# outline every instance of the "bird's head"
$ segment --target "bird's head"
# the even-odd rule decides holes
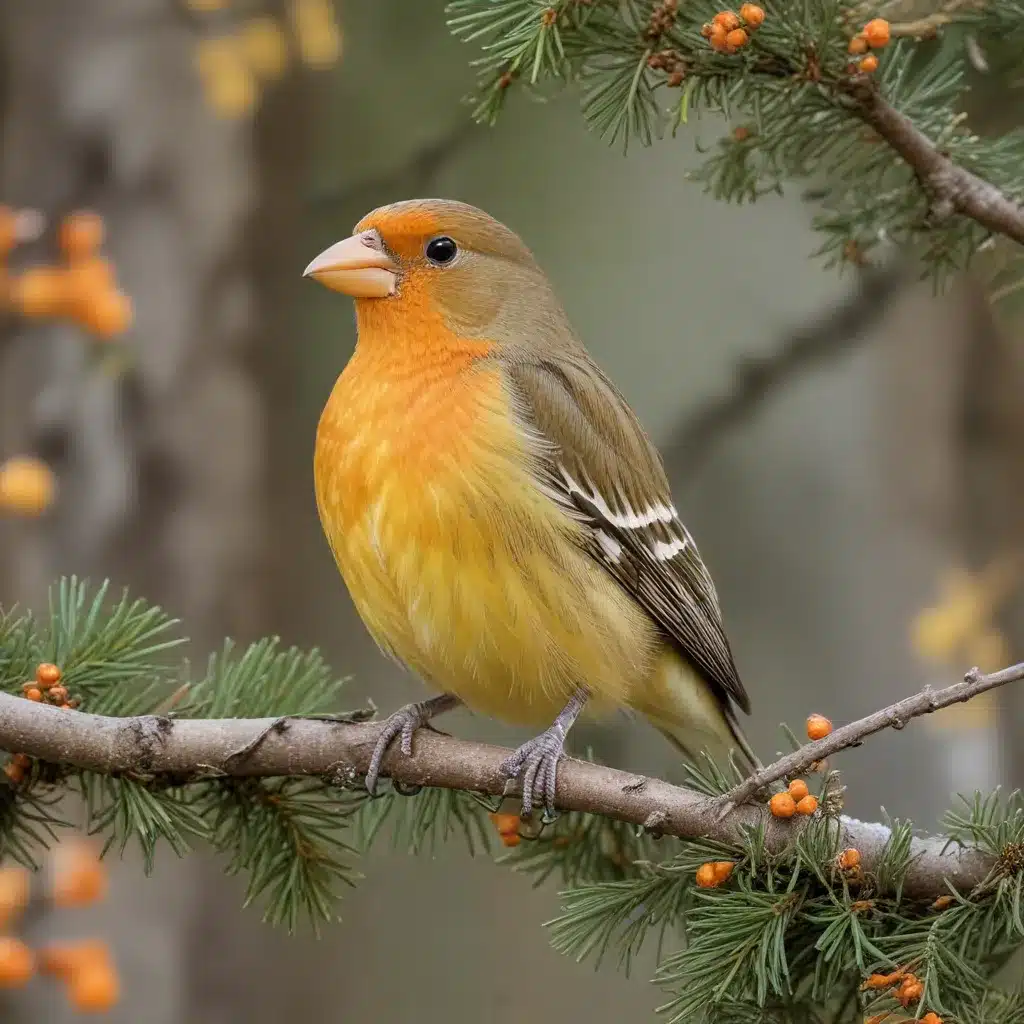
[[[526,335],[540,342],[542,336],[571,334],[563,312],[547,280],[528,249],[512,231],[479,209],[456,201],[428,199],[399,202],[370,212],[357,224],[352,236],[330,246],[310,263],[303,273],[329,288],[354,297],[361,331],[364,324],[392,322],[404,317],[420,323],[424,317],[440,317],[447,328],[462,336],[485,337],[494,342],[514,341]]]

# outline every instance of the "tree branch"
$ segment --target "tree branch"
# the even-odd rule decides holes
[[[970,699],[992,689],[1024,678],[1024,662],[985,676],[976,668],[968,672],[962,681],[935,692],[929,687],[886,708],[837,729],[824,738],[808,744],[755,773],[721,799],[725,808],[747,801],[759,790],[778,780],[798,776],[814,763],[845,749],[860,745],[866,737],[888,728],[901,729],[912,719]]]
[[[64,710],[0,692],[0,749],[107,774],[165,776],[180,784],[221,776],[319,776],[340,784],[351,784],[365,774],[381,725],[309,719],[240,719],[184,720],[155,716],[112,718]],[[723,817],[720,801],[680,786],[569,758],[558,771],[557,804],[562,809],[593,813],[679,837],[735,841],[741,827],[765,823],[768,850],[778,853],[785,849],[805,823],[773,819],[761,805],[740,804]],[[510,751],[425,730],[417,734],[412,758],[393,747],[385,758],[384,770],[395,782],[502,795],[507,784],[499,766]],[[767,769],[773,779],[884,728],[1024,676],[1024,664],[987,676],[970,673],[964,683],[936,693],[926,691],[841,730]],[[943,838],[914,839],[912,858],[902,889],[909,897],[927,899],[946,893],[948,884],[965,893],[983,881],[993,866],[993,859],[975,850],[945,850]],[[841,842],[860,851],[864,868],[870,872],[883,856],[890,832],[886,826],[843,818]]]
[[[910,166],[932,202],[932,215],[941,221],[956,213],[967,217],[994,233],[1003,235],[1024,246],[1024,208],[994,185],[954,162],[944,153],[908,118],[885,100],[875,83],[864,76],[857,76],[844,87],[844,91],[854,102],[853,111],[868,125]]]
[[[866,268],[859,276],[857,288],[834,306],[812,320],[789,331],[776,348],[764,355],[744,357],[736,366],[731,389],[702,403],[674,429],[671,440],[663,447],[672,476],[690,474],[701,464],[721,437],[748,421],[766,403],[801,375],[838,358],[858,345],[866,336],[869,329],[882,319],[890,305],[910,279],[909,266],[901,262],[892,265]]]

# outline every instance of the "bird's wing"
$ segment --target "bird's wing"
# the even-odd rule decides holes
[[[536,435],[538,484],[584,526],[586,551],[643,607],[685,659],[713,685],[748,713],[751,703],[737,672],[725,632],[715,587],[692,538],[676,512],[661,458],[622,396],[602,372],[584,353],[547,360],[541,359],[505,364],[511,391],[526,430]]]

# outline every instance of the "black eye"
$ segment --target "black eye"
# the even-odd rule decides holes
[[[441,236],[428,241],[425,253],[428,260],[435,265],[446,265],[454,259],[458,250],[454,240],[446,236]]]

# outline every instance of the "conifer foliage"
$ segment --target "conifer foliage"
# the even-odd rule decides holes
[[[358,879],[358,858],[385,832],[413,853],[429,853],[440,841],[463,841],[473,853],[503,850],[498,860],[536,884],[555,878],[562,910],[545,926],[553,946],[578,960],[615,963],[627,971],[645,943],[657,948],[666,1019],[675,1022],[827,1022],[833,1024],[910,1020],[1015,1024],[1022,1019],[1024,995],[992,986],[992,978],[1024,942],[1024,802],[1017,794],[968,797],[945,818],[946,841],[984,859],[988,873],[968,889],[939,880],[937,892],[904,894],[903,882],[912,861],[912,823],[888,821],[885,847],[866,869],[858,850],[844,845],[843,792],[837,773],[826,771],[790,781],[784,793],[796,809],[791,840],[781,847],[767,837],[782,802],[757,796],[764,813],[726,841],[658,835],[657,820],[644,829],[594,814],[567,812],[552,822],[520,822],[478,792],[398,786],[371,801],[358,778],[341,769],[315,776],[245,777],[200,762],[177,774],[145,770],[145,730],[140,727],[140,767],[130,772],[86,771],[10,749],[0,784],[0,859],[32,866],[63,826],[56,804],[69,789],[83,794],[89,829],[118,851],[137,843],[149,868],[161,846],[183,856],[200,840],[222,853],[227,872],[243,874],[266,919],[293,929],[305,922],[317,926],[337,916],[339,894]],[[56,585],[45,617],[7,612],[0,623],[0,711],[22,701],[53,704],[64,715],[157,716],[149,722],[231,718],[324,718],[341,723],[362,721],[372,712],[342,710],[343,684],[316,653],[287,649],[271,638],[238,652],[228,643],[197,679],[186,675],[175,623],[157,607],[70,579]],[[690,788],[717,799],[738,782],[737,774],[708,763],[690,770]],[[10,747],[10,712],[0,716],[0,744]],[[821,736],[827,720],[811,717],[807,734]]]
[[[658,138],[692,128],[702,113],[723,115],[730,128],[714,146],[699,142],[705,158],[693,177],[718,199],[744,204],[787,187],[802,186],[817,208],[814,223],[821,236],[820,254],[831,264],[863,265],[909,245],[919,253],[925,273],[940,281],[951,271],[966,266],[980,247],[1002,235],[1024,244],[1024,132],[986,138],[972,132],[964,112],[965,95],[978,67],[999,66],[1011,89],[1019,89],[1024,11],[1021,3],[949,0],[905,21],[915,4],[835,0],[747,3],[735,10],[707,0],[451,0],[447,12],[452,33],[477,48],[478,89],[472,101],[475,118],[493,125],[510,96],[523,89],[542,97],[553,87],[576,86],[587,125],[612,143],[650,145]],[[1021,255],[1016,246],[999,264],[1000,294],[1017,293],[1007,285],[1024,277]]]

